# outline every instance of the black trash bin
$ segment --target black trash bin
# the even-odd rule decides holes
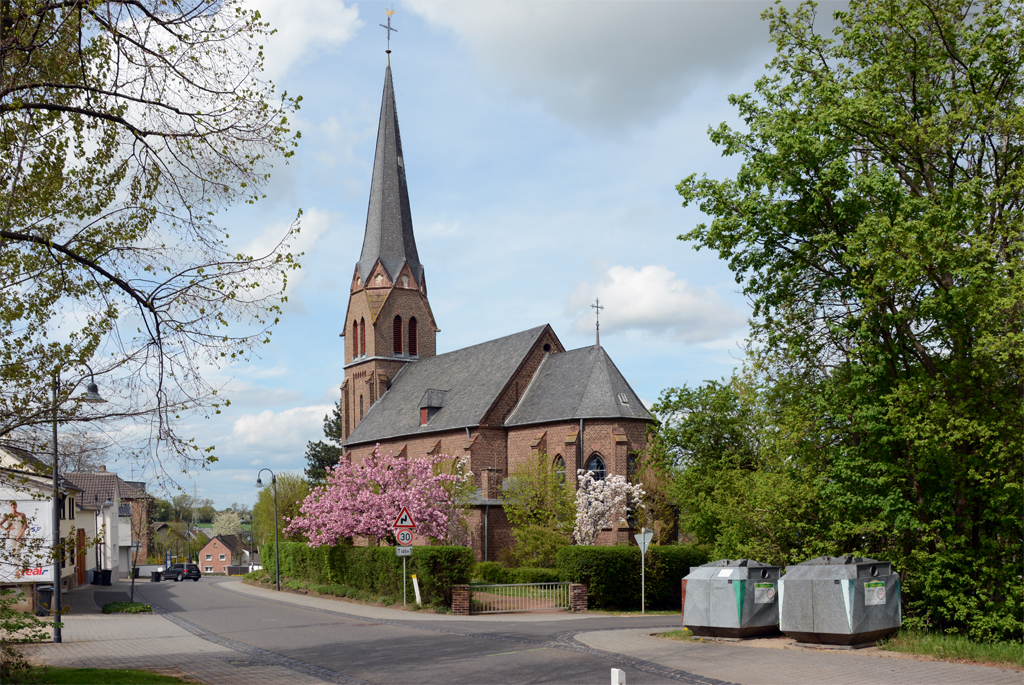
[[[159,571],[152,571],[151,574],[151,582],[161,582],[162,578],[162,573]]]
[[[52,586],[37,587],[37,609],[36,614],[39,616],[44,616],[49,615],[52,606],[54,590]]]
[[[107,569],[99,572],[101,575],[101,585],[106,586],[112,586],[111,578],[112,570]]]
[[[138,566],[134,566],[132,570],[133,576],[137,580],[140,576],[140,570]]]

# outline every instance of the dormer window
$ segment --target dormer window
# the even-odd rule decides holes
[[[620,403],[625,404],[629,404],[629,400],[628,396],[624,393],[618,393],[617,397]]]
[[[427,389],[424,394],[419,405],[420,413],[420,425],[423,426],[428,424],[439,411],[445,406],[447,397],[448,391],[435,389]]]

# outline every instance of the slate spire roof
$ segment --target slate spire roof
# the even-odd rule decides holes
[[[358,268],[359,275],[364,284],[369,278],[376,262],[380,261],[390,280],[395,282],[403,266],[407,262],[419,286],[423,286],[423,269],[419,261],[414,235],[390,64],[386,70],[365,232]]]

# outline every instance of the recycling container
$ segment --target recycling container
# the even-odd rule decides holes
[[[152,571],[151,574],[151,582],[162,582],[162,572],[158,571]]]
[[[37,605],[36,616],[45,616],[49,614],[52,606],[53,601],[54,587],[52,586],[37,587]]]
[[[101,586],[110,586],[112,583],[111,577],[112,577],[112,569],[106,569],[98,571],[101,575]]]
[[[751,559],[725,559],[690,568],[690,572],[682,581],[682,624],[697,636],[735,638],[745,638],[778,634],[779,613],[776,598],[780,567],[767,565]]]
[[[806,643],[847,646],[869,644],[896,631],[901,625],[900,579],[888,562],[853,556],[820,557],[787,567],[785,575],[779,580],[779,609],[781,630],[796,641]]]

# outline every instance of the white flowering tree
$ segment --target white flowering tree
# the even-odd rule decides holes
[[[578,545],[593,545],[598,533],[603,529],[626,520],[629,505],[643,506],[644,491],[641,483],[629,484],[624,476],[614,475],[598,480],[591,471],[578,470],[578,489],[576,495],[576,520],[574,536]]]

